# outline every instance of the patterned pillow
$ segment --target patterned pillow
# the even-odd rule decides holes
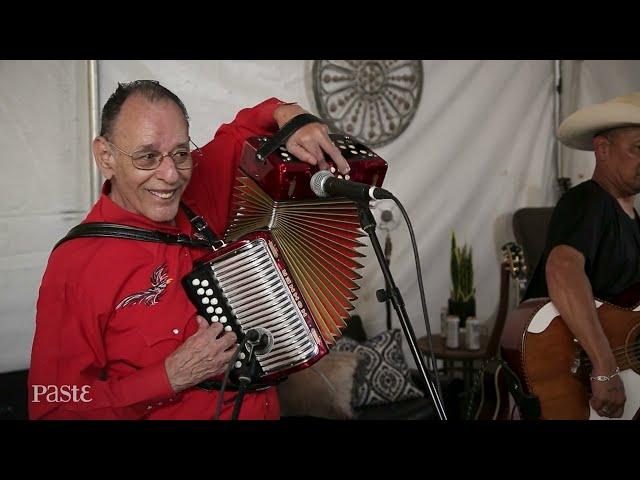
[[[383,404],[396,401],[422,397],[425,395],[411,382],[410,373],[402,349],[402,341],[400,329],[393,329],[382,333],[362,343],[357,342],[347,337],[341,337],[334,346],[334,350],[345,352],[355,352],[359,355],[360,361],[355,376],[352,403],[354,408],[369,405]]]

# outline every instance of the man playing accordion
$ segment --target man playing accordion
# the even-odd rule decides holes
[[[193,260],[205,254],[207,247],[91,236],[60,244],[51,255],[40,287],[29,377],[29,414],[31,419],[212,419],[216,409],[219,390],[198,388],[204,380],[222,377],[235,349],[237,336],[219,323],[210,324],[197,314],[179,282],[193,267]],[[222,234],[227,224],[234,176],[244,140],[251,136],[271,136],[293,118],[306,112],[298,106],[271,99],[239,112],[231,123],[222,125],[208,144],[201,149],[190,142],[188,114],[180,99],[157,82],[143,80],[119,85],[103,107],[101,133],[93,142],[93,155],[105,180],[101,196],[83,221],[124,225],[167,234],[173,238],[193,237],[194,230],[186,209],[180,208],[181,203],[204,220],[216,234]],[[350,167],[328,135],[326,126],[314,121],[296,130],[287,140],[286,149],[302,161],[326,170],[325,153],[345,175]],[[238,415],[242,419],[279,419],[279,407],[276,389],[272,387],[247,392]],[[219,419],[230,418],[235,391],[225,391]]]

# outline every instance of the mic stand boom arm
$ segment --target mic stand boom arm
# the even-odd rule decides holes
[[[388,292],[390,295],[390,299],[395,309],[412,354],[414,358],[420,374],[426,384],[434,406],[441,420],[446,420],[446,414],[441,400],[436,389],[427,372],[427,367],[423,356],[418,348],[417,341],[407,314],[403,300],[399,290],[396,286],[379,241],[375,232],[376,224],[375,220],[369,208],[368,202],[362,201],[355,202],[357,207],[361,226],[368,235],[382,270],[385,280],[389,286]]]

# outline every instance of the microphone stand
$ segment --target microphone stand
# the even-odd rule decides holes
[[[360,223],[363,229],[368,235],[382,270],[388,290],[388,294],[395,309],[412,354],[415,360],[419,372],[427,387],[435,408],[440,420],[447,420],[446,415],[443,405],[436,388],[429,376],[427,372],[427,367],[424,358],[417,345],[417,340],[414,333],[400,292],[396,286],[379,241],[375,232],[376,224],[374,217],[369,208],[368,201],[355,201],[358,211]]]

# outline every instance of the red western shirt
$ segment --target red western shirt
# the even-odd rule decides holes
[[[164,359],[197,330],[196,311],[186,295],[179,280],[193,269],[193,261],[204,254],[206,250],[167,244],[108,238],[81,238],[65,242],[51,254],[40,288],[29,376],[29,416],[33,419],[212,419],[215,413],[218,391],[209,392],[195,387],[176,394],[170,386],[164,365]],[[274,108],[283,103],[273,98],[251,108],[240,111],[232,123],[221,126],[214,138],[203,148],[205,158],[194,171],[182,200],[196,213],[203,215],[214,231],[220,234],[226,227],[235,170],[244,139],[252,135],[271,135],[278,129],[273,117]],[[183,211],[179,210],[175,227],[157,223],[121,208],[108,197],[110,183],[106,182],[101,196],[83,222],[109,222],[174,233],[192,233],[192,226]],[[279,419],[279,404],[275,387],[245,394],[239,419]],[[230,418],[237,392],[227,391],[220,418]]]

